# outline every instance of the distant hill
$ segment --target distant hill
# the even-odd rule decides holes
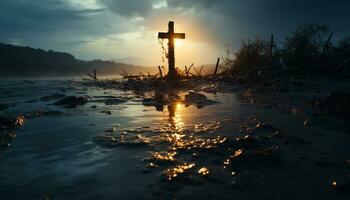
[[[156,60],[140,58],[136,57],[127,57],[125,58],[113,59],[113,61],[121,63],[125,63],[141,66],[156,66],[157,61]]]
[[[32,77],[55,76],[79,76],[89,72],[91,73],[95,67],[98,75],[116,75],[121,72],[123,68],[127,70],[129,74],[138,74],[139,72],[148,73],[146,72],[157,73],[157,68],[137,66],[136,65],[120,63],[119,62],[99,60],[87,61],[76,59],[73,55],[62,52],[56,52],[51,50],[47,51],[40,49],[36,49],[28,47],[15,46],[8,44],[0,43],[0,77]]]

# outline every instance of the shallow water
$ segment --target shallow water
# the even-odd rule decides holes
[[[10,142],[10,146],[0,154],[0,199],[144,199],[196,199],[200,198],[211,199],[255,199],[260,198],[281,199],[310,198],[327,199],[347,199],[347,195],[332,188],[332,181],[344,181],[349,171],[349,135],[345,133],[348,129],[341,124],[323,125],[328,119],[315,119],[315,126],[305,127],[302,119],[295,115],[271,109],[261,109],[254,105],[240,99],[238,94],[204,94],[211,100],[220,102],[200,109],[194,106],[186,106],[180,102],[175,101],[164,107],[164,111],[157,111],[155,107],[142,105],[142,97],[129,92],[83,86],[80,82],[63,80],[31,81],[0,81],[0,103],[10,104],[8,109],[1,111],[1,115],[17,115],[35,111],[61,111],[61,114],[41,115],[26,120],[24,126],[17,131],[17,137]],[[65,108],[53,105],[54,101],[41,101],[40,98],[55,93],[89,97],[89,103],[75,108]],[[126,101],[116,105],[106,105],[104,100],[116,97]],[[177,94],[183,98],[185,92]]]

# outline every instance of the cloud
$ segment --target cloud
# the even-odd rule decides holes
[[[139,38],[125,37],[131,33],[140,33],[141,37],[149,36],[147,40],[155,39],[155,44],[157,31],[166,31],[168,20],[175,20],[175,30],[186,33],[186,41],[191,41],[202,44],[206,43],[221,48],[226,44],[238,47],[242,39],[260,36],[266,39],[272,32],[276,39],[280,41],[298,26],[310,22],[328,25],[335,31],[335,39],[350,34],[350,26],[346,26],[350,21],[350,12],[348,12],[350,1],[346,0],[234,0],[85,0],[0,0],[0,42],[14,42],[13,37],[22,44],[47,49],[51,48],[60,50],[81,49],[98,41],[102,49],[103,45],[115,46],[123,44],[123,49],[119,46],[123,53],[134,50],[131,42]],[[85,51],[84,57],[101,55],[105,52],[98,52],[90,46]],[[149,47],[139,45],[141,50]],[[117,58],[120,52],[115,52]]]
[[[52,3],[50,5],[48,2],[44,3],[41,0],[37,1],[21,0],[19,1],[3,0],[0,3],[0,20],[1,30],[10,30],[14,32],[27,31],[37,32],[44,31],[54,31],[59,29],[63,26],[68,26],[72,24],[72,22],[79,21],[84,19],[84,15],[89,13],[96,12],[95,10],[71,10],[63,7],[65,6],[56,1],[48,1]]]
[[[187,14],[188,21],[194,21],[205,34],[207,38],[211,38],[213,44],[221,45],[224,43],[233,44],[237,47],[242,39],[250,38],[260,36],[265,38],[272,33],[276,35],[280,40],[301,25],[309,22],[314,23],[328,25],[340,36],[350,34],[350,27],[345,25],[350,23],[350,14],[347,10],[350,6],[350,1],[346,0],[282,0],[248,0],[250,1],[237,0],[168,0],[168,9],[176,9],[183,13]]]
[[[103,3],[113,12],[123,16],[130,17],[141,17],[145,16],[152,10],[153,6],[154,0],[99,0]]]
[[[207,9],[219,4],[225,0],[167,0],[167,4],[169,7],[176,8],[188,9],[191,8],[202,8]]]
[[[62,43],[67,44],[66,49],[69,49],[71,46],[83,44],[75,41],[90,41],[96,38],[112,34],[120,33],[130,30],[129,24],[120,19],[116,18],[103,7],[84,9],[70,6],[66,0],[53,0],[49,1],[39,0],[34,1],[30,0],[0,0],[0,41],[7,42],[11,42],[11,38],[16,38],[21,41],[25,45],[44,48],[62,48]]]

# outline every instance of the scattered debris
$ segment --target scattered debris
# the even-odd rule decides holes
[[[97,77],[96,70],[95,68],[93,71],[94,72],[93,75],[92,75],[88,73],[86,74],[92,78],[96,81],[97,81]]]
[[[25,117],[22,115],[20,115],[14,118],[8,117],[0,117],[0,149],[1,151],[6,149],[9,145],[10,147],[10,143],[16,136],[16,132],[17,128],[23,126],[25,121]]]

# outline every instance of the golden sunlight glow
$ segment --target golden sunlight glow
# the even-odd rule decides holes
[[[179,47],[180,46],[182,45],[182,40],[175,40],[175,46]]]
[[[182,111],[181,106],[184,106],[179,103],[177,103],[173,105],[169,107],[168,106],[169,116],[170,116],[169,121],[170,122],[169,125],[175,131],[180,132],[182,131],[185,124],[182,120],[181,115],[182,114],[181,111]]]

